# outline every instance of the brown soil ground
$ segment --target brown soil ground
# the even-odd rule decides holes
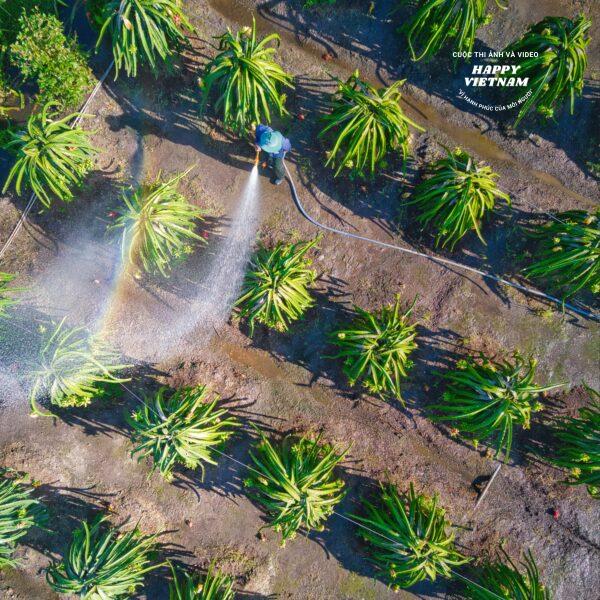
[[[358,3],[305,12],[298,3],[264,3],[191,0],[186,3],[198,31],[181,71],[160,79],[108,81],[90,109],[95,117],[86,122],[101,152],[96,169],[76,203],[61,210],[32,215],[3,259],[1,270],[19,273],[18,284],[29,289],[2,339],[2,413],[0,436],[1,464],[31,473],[51,508],[54,534],[33,532],[20,547],[21,568],[0,574],[2,597],[26,600],[55,598],[43,581],[43,567],[64,552],[75,521],[104,507],[116,523],[140,521],[146,531],[164,531],[165,555],[204,568],[212,559],[237,576],[241,598],[339,599],[450,598],[453,592],[443,581],[394,595],[377,579],[350,524],[334,515],[324,532],[299,537],[280,549],[276,534],[267,529],[256,536],[265,519],[243,492],[244,467],[225,458],[200,481],[197,473],[182,470],[170,485],[131,458],[123,412],[136,406],[132,396],[47,419],[28,417],[26,362],[36,345],[35,328],[50,317],[100,329],[136,367],[131,387],[137,394],[161,381],[174,386],[208,383],[240,419],[276,432],[322,431],[325,439],[353,447],[341,471],[349,491],[339,511],[356,512],[358,500],[384,480],[438,494],[454,524],[461,549],[476,558],[492,552],[502,540],[512,557],[528,547],[534,552],[545,580],[558,600],[592,600],[600,587],[600,511],[584,490],[561,485],[562,473],[536,462],[527,447],[548,442],[547,421],[552,414],[573,414],[585,401],[581,381],[598,387],[599,341],[595,322],[563,314],[522,294],[419,258],[325,233],[314,259],[319,275],[317,307],[287,336],[259,329],[251,340],[244,323],[228,322],[212,329],[193,315],[212,260],[225,238],[251,166],[252,148],[223,133],[217,121],[199,118],[196,82],[199,66],[215,53],[213,35],[248,22],[254,10],[260,28],[282,34],[279,57],[298,82],[288,101],[291,117],[280,123],[295,147],[288,163],[308,213],[326,224],[388,242],[411,245],[431,254],[431,240],[414,232],[401,195],[410,190],[422,164],[447,146],[464,145],[501,174],[501,186],[513,195],[513,209],[497,216],[486,230],[487,248],[470,237],[452,256],[462,262],[499,273],[515,272],[526,251],[518,228],[544,210],[591,208],[598,200],[598,184],[585,166],[595,153],[600,37],[594,29],[588,83],[574,118],[561,113],[556,124],[541,125],[531,118],[518,133],[483,114],[464,112],[445,63],[412,66],[395,30],[404,13],[389,15],[392,2],[377,3],[372,16]],[[435,372],[468,351],[509,352],[516,348],[539,358],[539,381],[571,382],[572,389],[548,398],[548,407],[526,436],[518,436],[512,463],[503,467],[483,504],[475,511],[478,490],[497,465],[484,453],[449,437],[447,429],[432,424],[422,412],[440,393]],[[408,77],[405,108],[427,131],[414,137],[415,159],[404,176],[392,165],[384,177],[365,183],[333,178],[322,166],[324,148],[316,139],[318,114],[326,109],[323,96],[334,88],[329,75],[346,76],[356,67],[373,82]],[[196,167],[183,186],[188,197],[206,210],[209,242],[169,280],[136,280],[120,270],[118,244],[105,231],[121,185],[192,166]],[[397,402],[385,403],[348,388],[336,363],[328,359],[327,335],[355,304],[371,309],[392,301],[398,291],[407,302],[418,294],[419,345],[415,368],[405,386],[406,409]],[[583,8],[600,22],[598,3],[517,0],[483,32],[480,44],[499,49],[525,29],[527,24],[547,14],[573,15]],[[266,241],[312,238],[318,231],[299,214],[286,185],[275,187],[260,179],[260,237]],[[1,200],[0,240],[6,240],[26,202],[9,195]],[[144,598],[166,598],[165,571],[150,577]],[[243,433],[227,450],[236,460],[247,463],[251,436]]]

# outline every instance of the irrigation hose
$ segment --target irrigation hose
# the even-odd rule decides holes
[[[451,267],[464,270],[504,285],[517,289],[526,294],[539,297],[557,304],[562,308],[577,314],[585,318],[600,322],[600,315],[580,309],[553,296],[540,291],[486,272],[443,257],[433,256],[410,248],[392,244],[357,234],[329,226],[319,222],[308,214],[300,199],[293,179],[286,163],[283,161],[284,166],[290,186],[295,204],[302,215],[310,222],[317,227],[336,234],[416,256],[429,260],[446,268]]]

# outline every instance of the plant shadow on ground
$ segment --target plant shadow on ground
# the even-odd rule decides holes
[[[193,470],[178,464],[174,470],[173,479],[170,485],[193,492],[199,500],[201,491],[209,491],[229,499],[235,503],[237,498],[244,495],[243,486],[244,474],[239,470],[240,463],[244,463],[248,450],[257,439],[253,428],[257,427],[266,433],[271,433],[276,429],[261,415],[251,411],[253,403],[234,396],[219,400],[219,406],[226,409],[240,422],[240,426],[233,436],[215,455],[218,462],[216,466],[205,464],[205,476],[203,480],[200,468]],[[121,388],[118,384],[114,386],[115,393],[114,400],[93,403],[86,408],[72,409],[60,409],[53,407],[52,416],[70,426],[79,428],[85,435],[92,436],[102,435],[110,437],[119,436],[129,441],[129,452],[135,448],[130,441],[132,431],[124,415],[137,409],[145,398],[149,397],[163,385],[157,381],[157,377],[166,377],[167,373],[155,369],[150,365],[138,365],[129,373],[134,382],[126,382],[127,389]],[[138,468],[152,475],[152,459],[133,455],[136,460],[140,458]],[[153,476],[161,478],[160,474],[157,470]]]
[[[419,210],[412,203],[412,197],[405,202],[398,203],[396,221],[397,230],[411,247],[429,255],[434,259],[438,256],[442,258],[453,260],[470,267],[482,269],[499,276],[514,274],[515,259],[524,252],[527,241],[521,231],[539,219],[539,215],[508,206],[504,201],[498,201],[493,211],[487,214],[481,226],[481,231],[485,244],[480,240],[474,231],[470,231],[458,242],[453,250],[446,249],[440,244],[436,246],[435,240],[437,229],[432,225],[423,225],[418,222]],[[502,293],[493,282],[488,280],[486,282],[494,293],[505,299]],[[418,183],[423,180],[424,171],[420,171]]]
[[[521,468],[533,466],[543,472],[545,477],[550,474],[550,479],[556,479],[555,473],[562,470],[550,464],[542,458],[553,454],[557,441],[552,430],[555,423],[565,417],[568,408],[568,416],[576,416],[578,408],[586,405],[586,391],[584,386],[576,386],[570,390],[558,391],[540,399],[544,407],[542,411],[532,414],[530,429],[525,429],[516,423],[513,429],[513,441],[508,466]],[[468,437],[450,435],[450,430],[453,425],[451,421],[431,421],[435,428],[444,435],[460,446],[478,454],[482,457],[492,458],[495,453],[495,437],[480,439],[476,448]],[[428,406],[438,403],[442,397],[445,386],[440,372],[430,384],[432,400],[424,403],[422,415],[431,417],[433,413],[428,412]],[[489,477],[485,476],[473,482],[475,489],[480,493]],[[495,460],[499,463],[505,460],[502,452]],[[477,353],[472,349],[464,349],[471,354]],[[460,353],[455,357],[460,359]]]
[[[316,48],[306,47],[319,58],[324,52],[336,60],[340,59],[334,46],[341,46],[356,56],[371,60],[375,63],[375,71],[379,76],[390,70],[404,71],[409,64],[408,57],[399,38],[388,24],[391,10],[403,10],[393,2],[379,2],[373,6],[375,13],[380,15],[367,14],[365,4],[352,0],[345,2],[343,7],[316,7],[312,9],[305,9],[303,0],[295,0],[285,3],[280,0],[268,0],[258,5],[257,10],[264,23],[263,27],[276,27],[282,30],[284,36],[303,46],[310,42],[315,44]],[[336,19],[333,26],[329,18],[332,12],[339,18],[340,11],[344,11],[343,19]],[[406,55],[407,59],[403,62],[401,57]]]
[[[248,325],[244,320],[241,324],[241,330],[250,339],[252,346],[269,353],[274,360],[292,363],[306,369],[311,375],[309,383],[295,382],[296,386],[311,387],[317,384],[330,388],[337,394],[352,402],[366,401],[379,403],[380,401],[368,395],[360,385],[350,386],[343,370],[342,360],[333,358],[337,350],[330,342],[330,336],[336,329],[351,322],[357,316],[353,308],[348,302],[343,280],[329,276],[323,276],[319,278],[320,288],[314,292],[316,306],[311,309],[302,321],[292,324],[293,332],[283,333],[256,324],[254,335],[250,338]],[[405,382],[411,386],[404,399],[411,408],[422,409],[422,394],[413,391],[431,382],[431,369],[447,368],[456,361],[463,352],[458,334],[446,328],[432,328],[421,322],[417,325],[418,347],[411,358],[415,363]],[[386,402],[401,412],[408,413],[406,407],[399,399],[387,398]]]
[[[107,213],[116,206],[122,187],[117,178],[117,167],[109,167],[108,169],[92,171],[86,178],[81,187],[76,191],[77,197],[73,202],[65,203],[56,200],[49,209],[44,208],[39,201],[35,202],[23,225],[23,231],[41,247],[54,252],[58,251],[59,245],[76,246],[76,238],[71,234],[79,227],[84,227],[87,236],[100,242],[104,240],[107,226],[110,222]],[[10,198],[15,207],[22,213],[29,201],[30,193],[26,192],[19,196],[11,191]]]
[[[208,244],[197,243],[192,253],[183,260],[180,264],[176,264],[168,277],[163,277],[159,274],[143,274],[135,280],[139,286],[155,298],[159,298],[157,291],[162,290],[174,295],[179,299],[190,302],[197,298],[202,287],[206,275],[211,269],[219,256],[219,249],[225,242],[228,237],[221,232],[227,230],[230,220],[227,216],[205,216],[198,228],[202,236],[208,239]]]
[[[97,514],[109,510],[114,494],[97,492],[94,486],[83,488],[60,486],[53,483],[43,483],[36,488],[35,494],[47,507],[49,516],[47,529],[31,528],[23,542],[49,558],[66,555],[71,539],[72,532],[79,527],[82,521],[91,518]]]
[[[212,102],[208,103],[205,111],[201,113],[201,95],[198,87],[197,80],[208,57],[197,49],[195,43],[195,48],[186,54],[174,72],[159,80],[146,72],[136,82],[135,88],[128,80],[107,81],[105,85],[108,94],[121,107],[122,115],[107,115],[106,120],[111,130],[116,131],[126,128],[136,131],[141,138],[152,135],[177,145],[189,147],[206,156],[238,169],[250,171],[252,167],[250,145],[244,153],[245,144],[225,129],[220,121],[212,116]]]
[[[454,427],[453,421],[437,421],[433,420],[437,412],[431,407],[442,402],[446,386],[443,374],[456,369],[456,363],[467,355],[477,356],[481,349],[472,347],[453,331],[428,329],[421,326],[419,339],[421,342],[414,355],[415,366],[409,374],[411,385],[403,395],[409,407],[425,419],[448,441],[476,454],[481,458],[491,459],[495,453],[495,437],[481,439],[476,447],[469,436],[453,435],[450,430]],[[528,445],[537,421],[534,414],[531,431],[524,430],[521,426],[515,425],[513,432],[513,441],[509,464],[513,466],[520,466],[533,459]],[[480,494],[489,476],[483,476],[473,481],[473,488]],[[550,410],[555,409],[554,396],[544,401],[546,407]],[[503,461],[503,454],[499,454],[497,461]]]
[[[296,88],[290,95],[289,109],[295,116],[293,123],[289,121],[283,132],[291,137],[293,150],[288,158],[290,162],[296,165],[302,187],[327,215],[336,218],[335,226],[352,231],[356,229],[328,205],[323,195],[344,206],[358,216],[368,219],[386,235],[391,236],[397,209],[397,196],[412,180],[416,171],[416,162],[409,157],[405,163],[399,155],[390,154],[388,158],[390,165],[378,173],[378,177],[350,178],[346,169],[334,178],[334,170],[324,164],[327,152],[332,146],[333,133],[319,137],[323,124],[320,119],[330,111],[329,98],[338,85],[333,77],[311,78],[299,75],[296,79]],[[306,114],[311,118],[301,120],[297,116]]]
[[[555,454],[560,442],[554,435],[555,426],[566,418],[578,416],[578,409],[589,405],[589,395],[584,385],[578,385],[568,390],[558,391],[546,398],[541,399],[544,406],[543,410],[533,416],[530,430],[526,431],[520,429],[514,439],[523,450],[520,454],[514,457],[514,462],[519,466],[534,464],[539,468],[557,470],[542,458],[551,456]],[[567,470],[557,469],[563,472],[565,480],[568,475]]]
[[[79,527],[82,521],[89,520],[100,514],[111,514],[111,501],[117,494],[95,492],[94,486],[87,488],[73,488],[42,483],[36,490],[36,496],[40,498],[48,508],[49,518],[48,529],[33,528],[26,536],[24,543],[51,559],[67,556],[71,542],[73,531]],[[163,560],[178,561],[193,558],[193,554],[177,544],[161,542],[160,537],[175,531],[158,531],[158,551],[157,562]],[[164,567],[147,575],[144,590],[150,598],[166,598],[162,591],[166,591]],[[127,519],[117,521],[110,519],[114,525],[126,531],[137,525]],[[143,521],[138,525],[145,534]]]
[[[48,529],[32,528],[22,542],[50,559],[55,559],[67,555],[73,531],[85,520],[89,520],[101,513],[110,514],[112,500],[117,494],[98,493],[93,486],[88,488],[73,488],[48,484],[42,484],[36,488],[35,496],[40,498],[48,508],[49,518]],[[177,544],[159,541],[162,535],[177,533],[174,531],[163,531],[158,533],[159,539],[158,554],[155,560],[159,562],[167,560],[175,564],[182,565],[194,560],[194,554]],[[147,599],[165,598],[168,593],[167,575],[171,572],[165,566],[147,574],[144,589]],[[249,592],[241,592],[235,596],[252,600],[266,599],[271,597]],[[135,525],[128,520],[114,522],[118,526],[128,530]],[[143,521],[141,527],[143,531]]]
[[[331,333],[339,323],[349,321],[354,313],[343,303],[348,294],[345,290],[343,280],[329,276],[319,278],[320,289],[313,291],[315,306],[309,310],[303,319],[290,325],[293,332],[279,332],[259,324],[255,325],[254,335],[250,336],[249,324],[245,320],[240,323],[241,330],[249,339],[253,347],[266,351],[278,362],[289,362],[302,367],[311,373],[311,380],[306,384],[297,381],[295,385],[311,387],[318,381],[331,380],[331,386],[336,388],[336,392],[347,398],[354,398],[357,393],[344,383],[344,379],[335,362],[328,360],[325,356],[330,348],[328,338]]]
[[[243,483],[246,476],[246,469],[244,465],[248,463],[249,451],[258,439],[253,427],[257,427],[266,434],[272,434],[275,430],[274,426],[255,416],[249,417],[248,404],[240,406],[236,404],[231,410],[231,414],[242,422],[242,426],[228,442],[216,453],[217,465],[205,465],[206,472],[203,480],[201,470],[193,470],[179,467],[176,471],[173,486],[191,491],[200,499],[198,491],[210,491],[230,500],[233,504],[238,504],[238,498],[246,496]],[[226,408],[229,400],[225,400],[221,405]]]
[[[559,310],[556,303],[540,296],[535,296],[536,305],[530,305],[520,301],[520,291],[513,295],[512,288],[493,278],[505,279],[526,287],[553,295],[555,291],[546,288],[541,281],[529,280],[522,273],[524,268],[532,263],[532,257],[536,256],[537,243],[525,232],[534,225],[545,223],[547,219],[545,215],[520,209],[500,202],[482,225],[482,235],[485,240],[485,244],[481,242],[473,231],[469,232],[457,245],[453,251],[435,245],[435,229],[420,226],[416,220],[417,211],[407,203],[399,209],[398,224],[404,238],[409,246],[427,255],[432,262],[436,262],[438,258],[455,261],[468,267],[480,270],[492,276],[484,278],[482,283],[477,282],[472,275],[450,265],[439,263],[442,267],[468,280],[484,293],[490,292],[495,296],[507,307],[517,304],[532,313],[538,313],[540,304],[554,310]],[[569,301],[573,304],[589,312],[597,303],[591,294],[583,291]],[[565,315],[571,325],[581,328],[585,326],[577,315]],[[534,297],[528,293],[526,297]]]
[[[440,327],[430,327],[423,321],[418,321],[416,342],[418,346],[411,358],[414,362],[414,366],[409,375],[410,379],[418,384],[431,383],[431,375],[451,368],[464,353],[461,336],[451,329]]]

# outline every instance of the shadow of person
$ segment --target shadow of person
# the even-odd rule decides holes
[[[228,133],[222,131],[222,126],[209,114],[199,115],[200,103],[197,93],[190,91],[184,91],[174,94],[173,102],[157,110],[152,89],[137,88],[132,93],[118,82],[107,83],[107,93],[121,106],[122,115],[109,115],[104,118],[112,131],[128,128],[136,132],[142,139],[146,136],[152,135],[180,146],[187,146],[202,155],[210,157],[236,169],[250,170],[252,165],[248,159],[243,141]]]

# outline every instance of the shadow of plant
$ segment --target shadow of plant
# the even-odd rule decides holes
[[[65,554],[69,547],[72,531],[78,527],[82,520],[89,519],[98,513],[109,509],[115,494],[96,492],[96,485],[85,488],[63,486],[52,483],[42,483],[35,489],[35,494],[47,507],[49,516],[47,529],[32,528],[24,539],[24,543],[50,558]]]

